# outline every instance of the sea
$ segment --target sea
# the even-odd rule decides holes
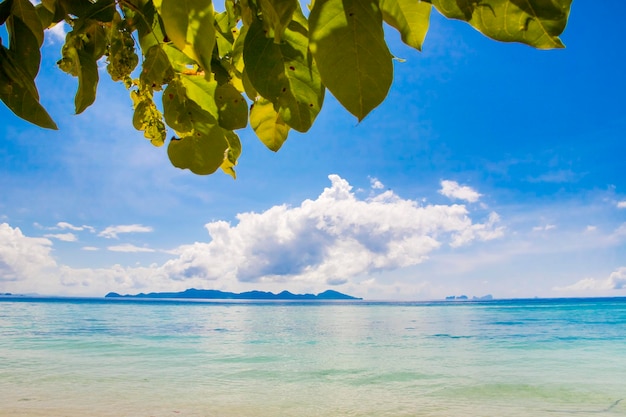
[[[0,417],[313,417],[456,416],[463,417],[492,416],[514,417],[561,416],[626,416],[626,298],[497,300],[474,302],[271,302],[0,297]]]

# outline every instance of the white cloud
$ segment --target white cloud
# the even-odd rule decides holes
[[[87,230],[93,233],[95,230],[93,227],[85,225],[80,226],[76,226],[71,224],[67,222],[58,222],[56,226],[56,228],[63,230],[68,229],[68,230],[77,231],[82,231]]]
[[[588,225],[587,227],[586,225],[585,232],[593,232],[597,231],[597,226],[592,225]]]
[[[370,177],[370,180],[371,188],[376,190],[385,188],[384,187],[384,184],[374,177]]]
[[[443,180],[441,183],[441,187],[442,187],[439,191],[439,193],[451,199],[463,200],[467,201],[471,203],[478,201],[482,195],[470,187],[466,186],[462,186],[456,181]]]
[[[45,31],[46,38],[48,44],[52,45],[63,44],[65,40],[67,32],[66,22],[62,21],[50,28]]]
[[[106,238],[118,238],[118,234],[129,233],[141,233],[152,232],[154,228],[147,226],[136,224],[131,225],[124,225],[110,226],[106,228],[101,232],[97,235]]]
[[[458,247],[467,244],[476,239],[478,240],[485,241],[496,239],[502,237],[504,234],[504,226],[497,226],[500,220],[500,218],[498,214],[494,212],[490,213],[487,223],[482,223],[474,224],[453,236],[453,241],[449,244],[453,247]]]
[[[536,232],[541,231],[547,231],[556,229],[557,226],[553,224],[545,224],[547,225],[539,226],[534,226],[532,230]]]
[[[93,233],[95,230],[93,227],[85,225],[80,226],[76,226],[71,224],[67,222],[59,222],[54,226],[44,226],[37,222],[32,225],[35,227],[42,230],[61,230],[82,231],[87,230]]]
[[[336,175],[330,175],[331,184],[316,200],[306,200],[299,207],[275,206],[262,213],[242,213],[237,216],[238,224],[234,226],[222,221],[213,222],[205,225],[212,239],[210,243],[198,243],[180,248],[179,257],[166,263],[164,267],[169,275],[181,279],[198,275],[210,280],[225,278],[247,282],[302,281],[320,283],[338,282],[380,271],[396,269],[418,264],[427,259],[429,254],[447,241],[454,247],[467,244],[474,240],[487,240],[502,236],[502,229],[494,227],[500,218],[494,212],[486,224],[473,224],[464,205],[435,205],[421,206],[414,201],[401,199],[390,190],[362,201],[356,198],[348,182]]]
[[[626,289],[626,267],[620,267],[609,275],[609,277],[605,279],[585,278],[571,285],[564,287],[558,287],[554,290],[563,291],[589,291],[612,290],[621,290]]]
[[[56,234],[47,234],[43,236],[47,238],[57,239],[61,241],[70,242],[74,242],[78,240],[78,239],[75,234],[71,233],[60,233]]]
[[[626,200],[622,201],[617,202],[617,208],[622,209],[626,209]]]
[[[91,246],[85,246],[81,248],[82,250],[87,251],[99,251],[99,248]]]
[[[46,269],[55,267],[55,263],[50,254],[52,243],[49,239],[43,238],[35,238],[24,236],[19,228],[12,228],[6,222],[0,225],[0,283],[4,281],[17,281],[34,277],[42,273]]]
[[[142,252],[154,252],[154,249],[147,248],[143,247],[139,247],[131,244],[121,244],[123,245],[110,246],[106,248],[110,251],[117,252],[137,253]]]

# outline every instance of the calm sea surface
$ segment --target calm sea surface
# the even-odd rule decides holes
[[[515,300],[474,303],[236,303],[0,298],[0,416],[93,417],[200,416],[204,417],[357,416],[626,416],[626,299]]]

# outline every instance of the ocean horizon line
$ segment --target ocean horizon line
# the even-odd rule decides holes
[[[364,298],[346,299],[289,299],[219,298],[200,298],[122,297],[91,296],[71,295],[51,295],[32,293],[21,294],[7,293],[0,293],[0,301],[89,301],[111,303],[123,303],[166,304],[170,303],[209,304],[325,304],[333,305],[346,304],[361,304],[365,305],[380,304],[416,304],[423,305],[432,304],[443,305],[448,304],[452,305],[459,304],[495,304],[513,302],[542,303],[564,301],[562,302],[626,301],[626,296],[544,297],[493,298],[487,299],[479,298],[453,299],[444,298],[432,299],[368,299]]]

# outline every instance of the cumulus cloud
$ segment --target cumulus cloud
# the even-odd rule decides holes
[[[0,282],[7,281],[16,281],[25,279],[29,277],[33,277],[48,269],[56,266],[55,262],[50,255],[52,243],[49,239],[28,237],[23,234],[19,228],[13,228],[6,223],[0,224]]]
[[[626,200],[622,201],[617,202],[617,208],[622,209],[626,209]]]
[[[118,252],[135,253],[144,252],[154,252],[154,249],[147,248],[143,247],[139,247],[131,244],[121,244],[123,245],[108,246],[107,248],[109,251]]]
[[[461,186],[458,182],[454,181],[447,180],[443,180],[441,183],[441,188],[439,191],[439,193],[451,199],[462,200],[472,203],[478,201],[482,195],[470,187],[468,186]]]
[[[500,220],[494,212],[485,224],[473,224],[464,205],[433,205],[421,206],[414,201],[402,199],[390,190],[364,200],[357,199],[349,183],[336,175],[330,175],[331,187],[325,189],[317,199],[304,201],[299,207],[275,206],[262,213],[242,213],[237,216],[238,224],[232,225],[222,220],[205,225],[212,240],[208,243],[198,243],[180,248],[179,257],[166,263],[164,267],[170,275],[179,279],[198,275],[210,280],[225,278],[246,282],[295,280],[331,284],[380,271],[391,270],[418,264],[427,259],[429,254],[445,243],[457,248],[474,240],[489,240],[502,236],[503,230],[495,225]]]
[[[98,234],[98,236],[108,238],[118,238],[118,234],[131,233],[143,233],[152,232],[153,228],[148,226],[144,226],[139,224],[134,224],[130,225],[124,225],[110,226],[106,228]]]
[[[585,278],[571,285],[564,287],[558,287],[554,290],[565,291],[590,291],[613,290],[621,290],[626,289],[626,267],[620,267],[609,275],[609,277],[605,279]]]
[[[99,248],[91,246],[85,246],[81,248],[82,250],[87,251],[98,251],[99,249]]]
[[[78,239],[75,234],[71,233],[60,233],[56,234],[47,234],[43,236],[46,238],[57,239],[61,241],[70,242],[74,242],[78,240]]]

